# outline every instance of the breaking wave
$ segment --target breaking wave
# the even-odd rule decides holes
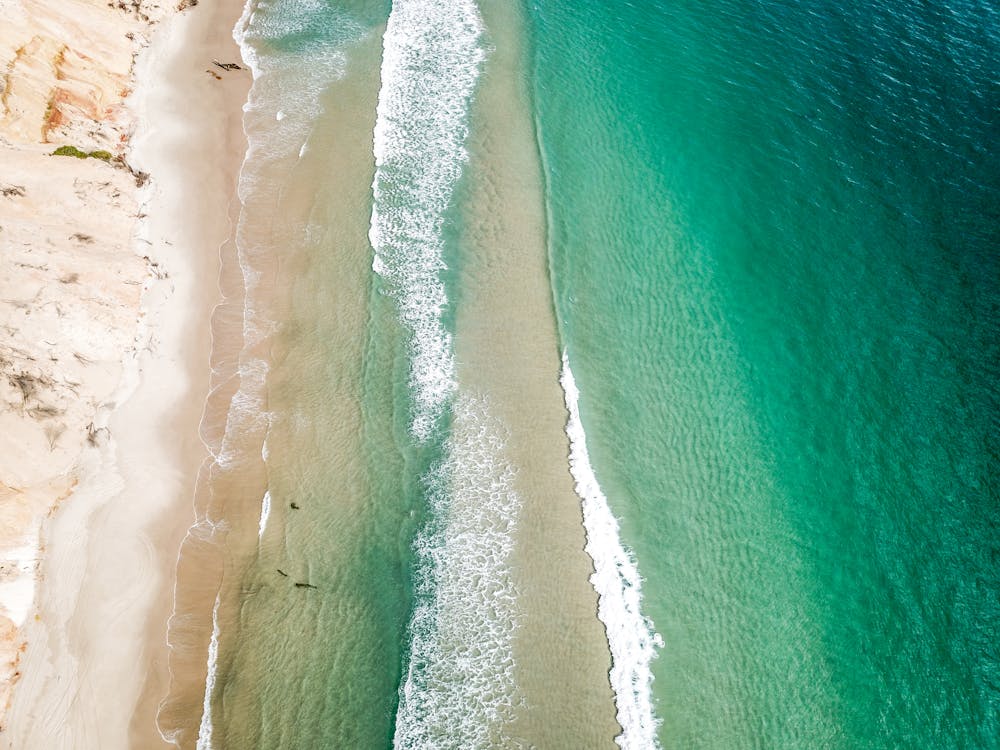
[[[619,527],[594,473],[586,446],[586,436],[579,411],[579,394],[567,355],[564,351],[561,381],[569,414],[566,431],[570,441],[570,466],[577,494],[581,497],[587,539],[586,550],[594,562],[595,572],[590,579],[599,597],[598,616],[605,626],[612,657],[610,679],[615,695],[617,718],[623,730],[615,742],[624,750],[642,750],[660,747],[656,735],[659,723],[653,712],[651,690],[653,678],[650,663],[663,643],[652,622],[641,613],[641,579],[636,563],[620,541]]]

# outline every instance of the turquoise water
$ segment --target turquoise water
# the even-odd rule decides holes
[[[536,0],[525,4],[528,82],[546,188],[549,270],[563,353],[570,454],[557,471],[577,481],[614,665],[610,674],[625,748],[1000,748],[1000,494],[997,481],[1000,423],[1000,159],[998,153],[1000,14],[986,2],[931,4],[656,0],[645,4]],[[474,0],[276,0],[251,4],[243,44],[256,72],[246,122],[251,148],[242,176],[242,248],[251,298],[246,330],[268,343],[265,386],[267,500],[245,499],[262,516],[249,567],[229,579],[239,590],[237,617],[223,624],[212,719],[203,723],[199,747],[497,747],[522,706],[513,655],[520,614],[511,566],[521,502],[504,448],[507,432],[486,395],[462,391],[455,354],[456,312],[463,303],[463,205],[473,103],[495,39]],[[269,259],[271,291],[256,300],[255,257]]]
[[[532,5],[536,104],[549,185],[553,280],[562,332],[578,385],[592,462],[645,579],[643,608],[663,638],[653,689],[664,747],[997,747],[1000,742],[1000,586],[997,471],[1000,158],[995,154],[999,17],[991,4],[725,2],[712,5],[679,1],[644,4],[537,2]]]

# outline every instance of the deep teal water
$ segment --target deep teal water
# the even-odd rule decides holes
[[[997,480],[1000,340],[1000,159],[996,154],[1000,15],[990,3],[722,2],[587,3],[538,0],[531,5],[536,110],[548,181],[553,282],[563,336],[580,390],[592,461],[644,576],[644,608],[666,642],[654,664],[654,694],[665,748],[1000,747],[1000,493]]]

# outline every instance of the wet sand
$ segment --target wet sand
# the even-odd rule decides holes
[[[608,674],[610,655],[603,626],[596,617],[597,597],[588,579],[594,568],[586,552],[581,508],[568,467],[567,415],[559,382],[560,356],[548,271],[543,183],[525,85],[527,53],[520,45],[525,36],[519,12],[501,2],[484,2],[482,8],[492,46],[476,96],[466,191],[471,208],[464,216],[462,297],[457,303],[456,354],[461,389],[487,394],[494,411],[509,429],[507,456],[517,472],[516,488],[523,500],[513,563],[523,619],[514,645],[518,684],[525,698],[509,735],[541,747],[614,747],[613,739],[619,732]]]

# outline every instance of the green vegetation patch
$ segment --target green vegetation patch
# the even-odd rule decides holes
[[[88,157],[88,153],[82,151],[74,146],[67,146],[69,145],[59,147],[54,151],[52,155],[63,156],[72,156],[77,158],[84,159]]]
[[[114,158],[112,154],[105,150],[98,150],[87,152],[81,150],[74,146],[67,145],[56,148],[52,155],[61,156],[69,156],[84,159],[89,157],[99,159],[105,161],[109,161]]]

